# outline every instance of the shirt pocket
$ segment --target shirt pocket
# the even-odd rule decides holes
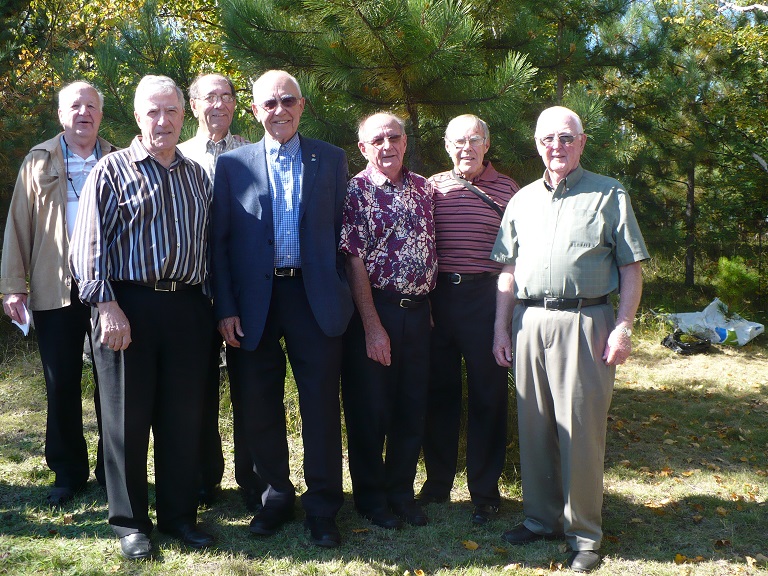
[[[566,223],[568,231],[569,244],[571,248],[578,248],[587,249],[597,247],[601,241],[603,225],[601,214],[595,210],[573,210],[568,212]]]

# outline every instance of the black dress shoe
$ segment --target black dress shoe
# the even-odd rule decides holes
[[[422,490],[415,498],[419,503],[424,505],[434,503],[444,503],[450,501],[450,495],[448,494],[443,495],[437,494],[427,491]]]
[[[546,535],[539,534],[532,531],[523,524],[520,524],[513,529],[503,533],[502,538],[512,545],[522,545],[541,540],[549,540],[556,539],[560,536],[554,534]]]
[[[364,511],[360,511],[360,514],[367,519],[373,524],[382,528],[389,529],[399,529],[402,525],[400,518],[390,511],[384,508],[380,508],[368,512]]]
[[[264,536],[271,536],[284,524],[294,519],[294,512],[293,508],[283,508],[267,505],[257,512],[251,522],[249,529],[252,534]]]
[[[428,517],[419,504],[413,500],[407,502],[395,504],[392,505],[392,511],[403,521],[414,526],[426,526],[428,523]]]
[[[487,504],[475,506],[471,518],[472,523],[476,525],[484,525],[492,519],[495,518],[498,513],[498,506]]]
[[[54,486],[47,496],[46,500],[49,506],[56,507],[61,506],[73,500],[76,494],[85,490],[86,485],[74,487],[62,486]]]
[[[589,573],[598,567],[601,561],[601,557],[597,551],[589,550],[573,551],[567,564],[573,571],[583,573]]]
[[[152,554],[152,546],[149,537],[145,534],[139,532],[127,535],[120,538],[120,542],[121,552],[124,557],[131,560],[138,560],[150,558]]]
[[[161,530],[166,534],[181,541],[185,544],[193,548],[200,549],[206,548],[214,544],[214,537],[204,531],[199,529],[195,524],[183,524],[167,530]]]
[[[212,486],[205,486],[200,489],[198,495],[198,501],[200,506],[209,507],[213,505],[216,501],[219,495],[220,491],[220,486],[221,485],[217,484]]]
[[[331,548],[339,546],[341,542],[341,536],[334,519],[329,517],[311,516],[307,516],[304,523],[305,528],[310,530],[312,543],[320,547]]]

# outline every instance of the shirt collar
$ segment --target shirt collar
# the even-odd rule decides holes
[[[68,158],[80,157],[72,151],[69,145],[67,144],[63,132],[60,138],[60,144],[65,158],[70,157]],[[87,161],[93,156],[97,161],[101,156],[101,147],[98,138],[93,150],[90,155],[83,160]]]
[[[489,160],[484,160],[482,164],[483,164],[484,168],[482,172],[470,182],[474,183],[479,182],[492,182],[498,179],[499,174],[492,165]],[[453,172],[457,175],[459,175],[454,166]]]
[[[202,143],[205,148],[209,145],[218,146],[229,146],[233,137],[230,131],[220,140],[216,142],[209,138],[206,132],[202,128],[198,128],[198,132],[196,134],[194,138]]]
[[[565,189],[569,189],[578,184],[584,174],[584,170],[580,164],[572,172],[567,175],[565,179],[561,181],[559,185],[555,188],[550,184],[547,178],[547,171],[545,170],[542,180],[547,190],[552,191]]]
[[[140,162],[149,159],[159,163],[148,151],[143,144],[141,135],[136,135],[130,146],[131,155],[133,156],[134,162]],[[170,167],[171,168],[178,164],[181,161],[188,165],[195,165],[195,162],[187,158],[176,149],[175,150],[175,158]]]
[[[369,162],[366,167],[365,171],[366,175],[371,181],[375,185],[378,187],[382,187],[389,183],[389,185],[395,187],[388,177],[387,177],[377,169]],[[402,167],[403,179],[403,188],[408,186],[410,178],[409,174],[410,174],[409,170],[404,166]]]
[[[300,140],[298,132],[284,144],[282,144],[268,135],[265,138],[265,146],[267,154],[271,157],[277,156],[281,149],[283,150],[286,155],[294,157],[300,152]]]

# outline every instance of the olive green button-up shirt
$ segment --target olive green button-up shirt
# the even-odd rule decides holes
[[[616,291],[619,286],[619,267],[647,259],[649,255],[632,208],[629,196],[617,180],[587,171],[580,166],[554,189],[542,178],[521,189],[509,202],[491,254],[491,259],[515,266],[515,294],[518,299],[540,299],[546,297],[573,298],[597,298]]]

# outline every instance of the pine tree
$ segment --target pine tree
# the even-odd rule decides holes
[[[462,113],[474,113],[488,121],[492,131],[492,149],[510,165],[516,157],[515,151],[529,135],[522,117],[534,70],[522,55],[510,51],[502,56],[490,54],[485,46],[488,31],[472,11],[472,3],[459,0],[307,0],[297,3],[280,0],[228,0],[221,5],[226,47],[247,73],[255,77],[269,68],[283,68],[297,76],[308,99],[301,131],[355,150],[357,123],[364,115],[386,109],[406,119],[409,141],[406,163],[417,171],[434,172],[445,168],[447,159],[441,142],[448,119]],[[350,153],[351,162],[362,165],[359,153]]]

